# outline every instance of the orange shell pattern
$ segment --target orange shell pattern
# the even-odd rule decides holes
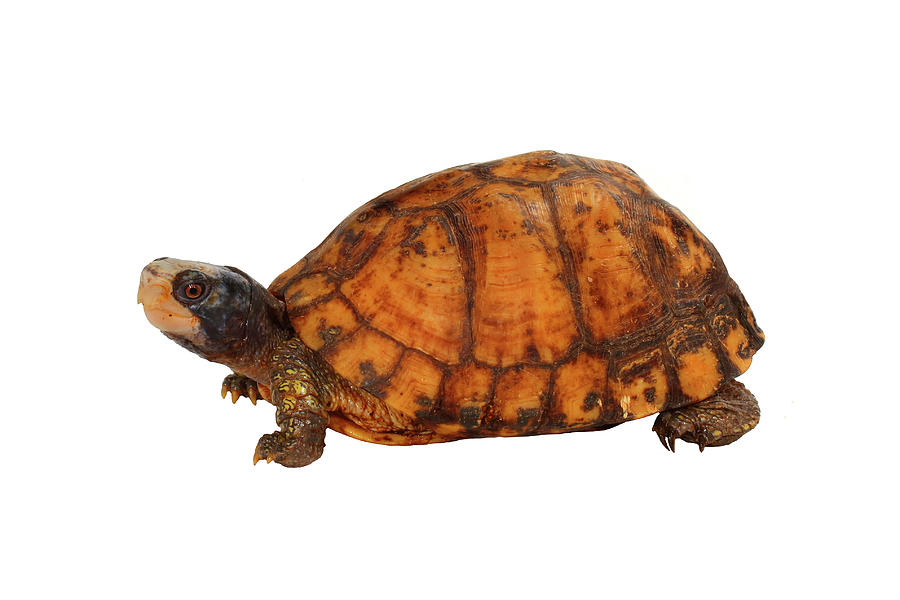
[[[661,199],[629,168],[617,163],[549,152],[536,152],[492,162],[454,168],[410,182],[367,203],[342,222],[322,244],[272,283],[269,290],[286,302],[292,323],[303,342],[323,356],[341,376],[445,436],[517,435],[599,428],[705,399],[725,381],[745,371],[764,338],[748,306],[712,244],[680,211]]]

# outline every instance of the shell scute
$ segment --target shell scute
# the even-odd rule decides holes
[[[419,417],[423,414],[430,414],[439,400],[440,384],[443,376],[443,372],[437,363],[422,353],[406,350],[402,356],[396,371],[387,383],[384,392],[384,397],[392,408],[412,417]]]
[[[755,349],[747,332],[741,325],[736,315],[738,314],[732,302],[728,296],[722,296],[711,312],[711,324],[717,338],[724,347],[728,357],[741,373],[749,367]]]
[[[297,262],[284,272],[277,277],[269,286],[269,291],[279,298],[284,300],[284,288],[297,276],[305,272],[309,261],[306,256]]]
[[[661,266],[662,283],[677,301],[698,299],[714,284],[720,285],[726,274],[721,258],[707,238],[676,208],[660,200],[647,203],[650,242],[655,245],[656,250],[655,256],[659,259]]]
[[[622,419],[637,418],[658,412],[668,396],[668,380],[661,348],[652,348],[629,359],[617,361],[615,371],[610,383],[610,394],[614,403],[618,404]]]
[[[472,165],[465,165],[414,180],[389,191],[373,200],[371,205],[381,207],[387,207],[394,212],[399,212],[433,207],[465,194],[484,183],[471,169]]]
[[[501,435],[519,435],[524,432],[532,431],[540,425],[544,400],[547,396],[550,374],[550,369],[542,367],[518,366],[506,370],[499,375],[494,396],[495,412],[499,420]]]
[[[473,249],[475,282],[473,294],[472,325],[475,359],[493,366],[508,366],[525,362],[552,362],[562,357],[578,335],[571,295],[565,282],[563,259],[557,249],[558,241],[539,187],[512,188],[505,183],[483,186],[467,201],[472,207],[467,216],[469,227],[465,233]]]
[[[336,289],[336,283],[325,273],[314,273],[308,275],[298,276],[292,279],[290,284],[283,287],[283,294],[285,299],[292,307],[299,308],[308,306],[315,303],[332,294]]]
[[[559,214],[560,228],[572,252],[575,276],[586,326],[596,342],[609,340],[640,329],[661,318],[666,312],[664,299],[645,264],[641,260],[642,250],[630,219],[626,213],[625,201],[613,193],[602,181],[592,179],[561,183],[553,187]]]
[[[365,326],[359,328],[354,334],[334,344],[324,352],[324,357],[339,372],[355,385],[371,389],[378,389],[394,370],[404,350],[400,344],[375,330]]]
[[[588,170],[602,178],[606,185],[621,192],[641,196],[647,195],[656,196],[650,187],[627,165],[613,161],[594,159],[580,156],[574,158]]]
[[[599,420],[609,401],[607,375],[609,358],[582,352],[576,358],[561,365],[555,373],[552,406],[555,414],[562,415],[562,422],[568,427],[576,427],[586,425]]]
[[[491,399],[494,371],[470,362],[454,369],[444,380],[443,397],[441,405],[441,413],[447,421],[457,423],[465,429],[472,430],[480,427],[486,415],[486,408]]]
[[[405,346],[417,349],[446,364],[455,364],[459,361],[463,340],[463,325],[467,317],[466,306],[467,302],[460,258],[454,241],[448,233],[448,224],[441,213],[425,212],[394,220],[385,230],[383,239],[370,258],[355,275],[341,283],[341,293],[352,301],[358,311],[371,326],[385,333]]]
[[[390,212],[386,208],[367,205],[355,211],[316,248],[308,256],[308,263],[304,272],[327,271],[340,275],[352,274],[363,264],[367,262],[378,243],[383,231],[391,220]]]
[[[696,317],[678,321],[667,339],[667,346],[676,363],[677,377],[681,393],[687,398],[694,401],[705,399],[711,395],[723,381],[724,372],[735,368],[731,363],[722,364],[713,345],[708,328],[702,318]]]
[[[306,345],[315,350],[319,350],[324,346],[346,338],[353,334],[362,325],[351,305],[343,297],[333,297],[326,302],[319,303],[307,308],[289,307],[289,317],[295,330]]]

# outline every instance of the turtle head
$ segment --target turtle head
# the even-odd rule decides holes
[[[236,268],[162,257],[150,263],[142,271],[137,300],[143,307],[148,320],[176,343],[209,360],[226,364],[249,375],[253,368],[245,363],[252,362],[261,349],[271,346],[273,335],[281,340],[290,328],[283,304],[252,278]]]

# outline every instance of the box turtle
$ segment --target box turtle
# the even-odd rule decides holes
[[[275,406],[278,431],[261,437],[253,457],[293,467],[307,465],[322,455],[326,427],[367,442],[395,445],[421,444],[489,436],[515,436],[603,429],[659,412],[653,427],[665,447],[673,450],[677,437],[703,447],[730,444],[758,424],[759,408],[753,395],[733,378],[746,370],[764,338],[747,303],[710,241],[676,208],[659,198],[632,170],[622,164],[551,152],[535,152],[486,163],[465,165],[420,178],[377,197],[351,214],[321,244],[265,288],[239,269],[164,257],[143,268],[138,297],[150,322],[179,345],[234,370],[223,382],[222,396],[263,398]]]

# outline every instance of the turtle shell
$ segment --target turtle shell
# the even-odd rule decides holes
[[[349,381],[447,436],[514,435],[601,428],[708,398],[722,383],[745,371],[764,338],[749,307],[712,244],[680,211],[658,197],[632,170],[621,164],[550,152],[536,152],[491,162],[461,166],[418,179],[377,197],[351,214],[318,247],[274,281],[269,291],[285,300],[292,323],[300,338]]]

